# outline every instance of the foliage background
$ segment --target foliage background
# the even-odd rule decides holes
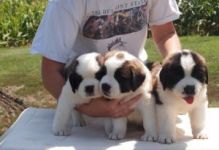
[[[0,47],[23,46],[29,44],[33,38],[41,19],[47,4],[47,0],[0,0]],[[180,9],[182,13],[181,18],[175,22],[176,27],[177,31],[180,36],[185,35],[219,35],[219,4],[218,0],[188,0],[190,1],[182,0],[177,0]]]
[[[44,12],[45,7],[47,3],[47,0],[0,0],[0,47],[17,46],[21,46],[29,44],[33,38],[36,31],[40,22],[42,16]]]
[[[176,24],[177,32],[181,35],[190,35],[194,34],[205,35],[219,35],[219,1],[217,0],[178,0],[178,5],[182,13],[181,18],[177,20],[175,26]]]

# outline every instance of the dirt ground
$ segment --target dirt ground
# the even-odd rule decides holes
[[[35,94],[37,95],[31,95],[24,97],[19,97],[15,94],[19,87],[9,87],[1,89],[0,90],[0,135],[2,135],[13,123],[24,109],[28,107],[32,107],[49,108],[54,108],[56,105],[56,101],[48,94],[43,92],[37,93]]]

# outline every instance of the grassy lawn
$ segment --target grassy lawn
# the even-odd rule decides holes
[[[40,73],[40,63],[41,57],[37,55],[32,55],[29,53],[29,49],[28,47],[25,47],[21,48],[0,49],[0,85],[1,89],[6,90],[8,93],[24,99],[25,99],[27,104],[36,107],[49,107],[46,104],[48,100],[45,100],[45,98],[48,98],[48,94],[44,89],[42,86],[41,78]],[[30,101],[26,100],[30,99]]]
[[[34,91],[38,90],[42,90],[41,86],[39,69],[40,65],[40,58],[41,57],[37,56],[32,57],[28,52],[28,48],[13,48],[9,49],[0,49],[0,69],[1,67],[0,76],[0,85],[1,87],[8,86],[22,86],[26,87],[24,88],[20,91],[23,95],[34,93]]]
[[[24,47],[22,48],[10,48],[6,49],[4,48],[0,49],[0,88],[10,94],[23,99],[25,104],[28,106],[39,107],[54,107],[56,101],[43,89],[42,84],[40,77],[40,63],[41,57],[37,55],[30,55],[28,47]],[[182,47],[196,51],[202,54],[206,59],[209,71],[209,101],[211,107],[219,107],[219,58],[219,36],[209,37],[190,36],[188,37],[181,37]],[[161,58],[153,44],[153,42],[149,39],[147,42],[146,50],[147,48],[149,55],[149,60],[161,60]],[[4,121],[9,119],[4,117],[5,112],[4,108],[0,106],[0,123]],[[6,123],[0,125],[0,135],[13,121],[13,120]]]

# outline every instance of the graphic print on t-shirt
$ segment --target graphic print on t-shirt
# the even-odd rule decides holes
[[[117,38],[110,43],[108,44],[107,49],[108,51],[114,49],[123,49],[125,47],[126,43],[127,42],[122,41],[122,39],[123,38],[119,37]]]
[[[147,3],[144,4],[140,6],[116,11],[109,15],[99,15],[101,16],[94,15],[89,17],[85,23],[84,27],[83,28],[83,35],[88,38],[97,40],[100,39],[105,39],[110,38],[114,36],[127,34],[139,31],[144,28],[147,23],[147,18],[146,14],[147,10]]]

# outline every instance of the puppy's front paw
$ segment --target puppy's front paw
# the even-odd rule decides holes
[[[109,136],[109,135],[112,131],[112,129],[113,131],[112,126],[113,128],[112,123],[110,119],[105,119],[104,122],[104,127],[106,135]]]
[[[73,126],[76,127],[82,127],[86,126],[86,121],[82,118],[79,120],[74,120],[73,122]]]
[[[153,134],[155,135],[150,135],[146,133],[142,136],[141,135],[141,139],[142,141],[155,142],[157,141],[157,135]]]
[[[112,127],[110,126],[105,126],[105,132],[108,137],[110,135],[112,131]]]
[[[171,144],[175,142],[175,138],[173,137],[163,136],[159,136],[158,138],[158,142],[162,144]]]
[[[125,133],[121,132],[120,133],[116,133],[112,132],[113,133],[109,133],[109,136],[108,134],[109,139],[115,140],[119,140],[124,138],[125,137]]]
[[[208,139],[207,133],[206,133],[203,131],[198,133],[193,135],[193,138],[196,139]]]
[[[67,136],[71,135],[71,128],[57,125],[53,125],[53,131],[54,135],[59,136]]]

